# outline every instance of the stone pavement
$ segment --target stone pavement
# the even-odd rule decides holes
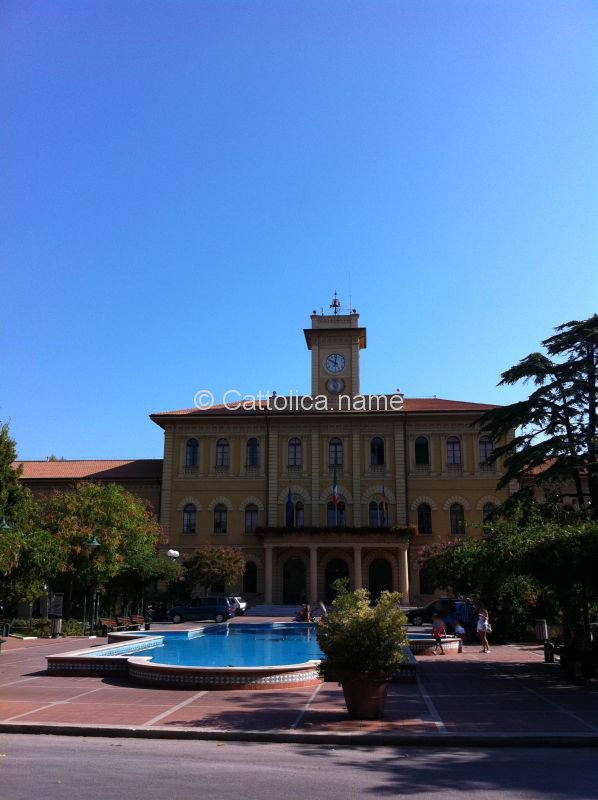
[[[598,744],[598,688],[595,683],[567,683],[561,680],[558,665],[545,665],[541,648],[534,645],[495,645],[489,655],[482,655],[478,645],[467,645],[462,654],[418,657],[418,684],[393,684],[389,693],[385,720],[368,722],[349,720],[340,687],[333,683],[292,690],[230,691],[195,691],[158,689],[135,686],[115,678],[51,677],[45,673],[45,655],[106,643],[104,639],[81,639],[24,641],[8,639],[0,655],[0,731],[77,732],[87,734],[215,738],[275,741],[365,742],[369,740],[391,744],[562,744]]]

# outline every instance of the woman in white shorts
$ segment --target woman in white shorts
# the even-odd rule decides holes
[[[482,645],[482,653],[490,653],[487,637],[487,635],[491,630],[488,614],[488,612],[484,610],[480,610],[478,613],[478,618],[476,628],[477,633]]]

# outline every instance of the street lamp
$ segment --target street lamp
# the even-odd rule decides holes
[[[180,554],[178,550],[172,549],[167,550],[167,555],[170,560],[174,562],[175,561],[179,558]]]
[[[93,635],[95,619],[95,614],[96,594],[95,585],[92,575],[91,579],[92,587],[90,609],[90,631],[89,633],[90,637]],[[86,546],[89,550],[90,573],[93,562],[94,555],[98,547],[100,547],[100,543],[94,535],[90,543],[89,541]],[[84,637],[85,635],[85,604],[84,602],[83,625],[83,629],[82,631]]]

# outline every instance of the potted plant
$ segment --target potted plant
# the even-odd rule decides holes
[[[382,719],[388,688],[394,674],[406,657],[404,649],[407,643],[406,627],[407,621],[399,606],[401,594],[384,591],[374,606],[370,606],[370,595],[366,589],[348,590],[348,579],[339,579],[332,584],[337,594],[327,614],[317,625],[318,642],[325,657],[319,665],[320,675],[328,680],[336,680],[341,684],[349,716],[358,719]]]

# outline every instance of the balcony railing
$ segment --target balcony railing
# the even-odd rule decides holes
[[[184,470],[184,474],[187,475],[194,475],[198,474],[199,470],[199,469],[198,465],[185,465]]]
[[[495,473],[496,471],[496,464],[494,463],[481,462],[479,465],[480,471],[486,473]]]
[[[462,473],[463,471],[463,465],[461,464],[448,464],[447,467],[447,471],[450,473]]]
[[[415,473],[421,475],[426,475],[430,473],[430,464],[415,464]]]

